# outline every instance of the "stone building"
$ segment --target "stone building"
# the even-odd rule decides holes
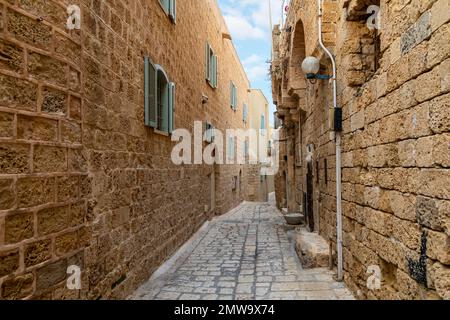
[[[236,206],[244,199],[247,167],[243,165],[172,164],[171,152],[176,143],[171,141],[172,129],[185,128],[193,133],[196,120],[220,130],[249,127],[242,119],[242,106],[248,103],[249,83],[215,0],[178,1],[174,10],[174,1],[155,0],[135,1],[77,1],[81,11],[81,29],[67,29],[69,2],[64,0],[0,0],[0,299],[44,298],[53,299],[78,298],[85,299],[124,298],[148,278],[156,268],[195,232],[207,220]],[[73,265],[81,269],[81,290],[68,290],[66,286],[67,268]]]
[[[286,207],[292,212],[304,212],[309,230],[321,234],[329,242],[336,265],[337,216],[336,181],[336,135],[342,136],[342,216],[344,281],[359,299],[450,299],[450,23],[450,2],[446,0],[409,0],[405,1],[353,0],[323,1],[323,42],[337,60],[337,101],[342,113],[342,132],[334,133],[329,110],[333,107],[333,88],[329,80],[307,79],[300,66],[306,57],[314,55],[320,62],[319,74],[332,75],[332,63],[319,44],[318,1],[292,0],[284,26],[276,26],[273,32],[274,56],[271,69],[274,99],[282,126],[280,140],[280,171],[276,179],[277,203],[279,207]],[[381,288],[368,286],[377,269],[381,271]],[[380,25],[375,19],[379,7]]]
[[[249,172],[248,179],[250,179],[248,185],[248,200],[255,201],[261,201],[263,202],[268,200],[268,194],[273,191],[273,176],[262,174],[261,167],[270,155],[269,148],[271,148],[271,137],[269,113],[269,103],[263,92],[259,89],[251,89],[249,95],[249,100],[248,111],[246,116],[250,129],[255,130],[257,136],[255,142],[249,145],[249,153],[254,155],[257,160],[259,165],[249,168]]]

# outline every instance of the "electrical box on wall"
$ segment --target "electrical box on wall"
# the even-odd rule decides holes
[[[329,125],[332,131],[339,132],[343,131],[342,130],[342,108],[333,108],[329,109]]]

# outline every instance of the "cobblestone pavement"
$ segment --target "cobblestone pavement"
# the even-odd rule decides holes
[[[354,299],[343,283],[335,282],[332,278],[332,272],[327,269],[302,269],[286,226],[282,217],[274,206],[273,200],[268,203],[244,203],[227,214],[212,221],[198,232],[189,243],[182,247],[176,255],[158,270],[152,278],[134,293],[131,299],[208,300],[244,300],[285,299],[305,300],[318,299]]]

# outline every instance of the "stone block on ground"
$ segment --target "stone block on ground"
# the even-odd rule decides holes
[[[298,234],[296,238],[296,250],[303,267],[306,268],[329,267],[329,246],[325,239],[318,234],[309,232],[304,229],[301,229]]]

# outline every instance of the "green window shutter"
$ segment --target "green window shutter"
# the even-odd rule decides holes
[[[164,83],[166,84],[159,84],[161,85],[165,85],[164,91],[165,93],[162,97],[162,104],[163,104],[161,117],[160,122],[160,127],[159,129],[160,131],[168,133],[169,127],[169,106],[170,90],[170,86],[168,82]]]
[[[234,84],[232,84],[232,93],[233,91],[232,96],[232,102],[233,110],[235,110],[235,95],[236,93],[234,87],[235,89]]]
[[[176,0],[169,0],[169,16],[175,24],[176,20]]]
[[[218,57],[216,54],[216,89],[218,86],[218,72],[219,68],[218,66],[219,60],[218,62]]]
[[[169,82],[169,97],[168,116],[168,132],[171,133],[172,133],[175,127],[174,126],[174,121],[175,101],[175,87],[176,89],[175,83],[171,82],[170,84]]]
[[[206,68],[206,72],[205,76],[206,80],[210,81],[210,47],[208,43],[206,43],[205,56],[206,57],[205,64]]]
[[[156,103],[157,95],[156,96],[157,89],[157,73],[156,68],[149,58],[150,57],[144,57],[144,76],[145,112],[145,125],[156,128],[157,124],[157,101]]]
[[[169,12],[170,8],[170,0],[159,0],[161,4],[166,11],[167,12]]]
[[[230,104],[232,108],[233,106],[234,100],[233,85],[232,81],[230,81]]]
[[[215,87],[215,83],[216,67],[216,60],[214,54],[211,58],[211,77],[210,75],[211,81],[211,85],[214,89]]]
[[[236,110],[237,104],[236,88],[233,82],[231,80],[230,82],[231,100],[231,106],[233,110]]]
[[[248,108],[246,104],[244,104],[243,109],[243,122],[246,123],[247,123],[248,112]]]
[[[233,82],[232,85],[232,100],[233,98],[232,102],[233,110],[236,111],[237,109],[237,89]]]
[[[213,80],[213,87],[216,88],[217,88],[218,83],[217,78],[218,80],[218,59],[216,55],[214,55],[213,58],[213,76],[212,74]]]

